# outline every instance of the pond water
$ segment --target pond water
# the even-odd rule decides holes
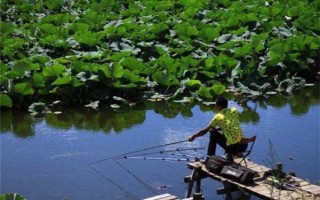
[[[79,200],[98,199],[140,199],[164,193],[170,193],[182,198],[185,193],[186,186],[183,182],[184,177],[192,172],[186,167],[186,162],[142,159],[126,159],[122,157],[115,160],[110,157],[134,151],[184,140],[192,133],[206,126],[216,111],[210,106],[190,104],[146,102],[133,108],[114,111],[107,109],[96,111],[88,109],[64,109],[60,115],[49,114],[41,118],[33,118],[27,113],[11,110],[1,111],[1,188],[0,193],[21,193],[28,199],[37,200],[43,199],[58,200],[75,199]],[[230,105],[239,108],[242,125],[246,136],[258,135],[257,140],[250,158],[257,163],[268,165],[270,160],[283,163],[285,171],[293,170],[300,177],[308,180],[313,183],[320,180],[319,163],[319,115],[320,111],[319,86],[299,90],[292,96],[275,95],[267,99],[260,98],[255,101],[246,101],[237,97],[230,97]],[[208,135],[191,142],[186,142],[148,150],[156,154],[140,155],[155,158],[182,158],[186,155],[199,156],[205,156],[206,150],[202,149],[195,151],[183,151],[180,155],[158,152],[173,150],[177,148],[188,148],[207,147]],[[204,179],[202,187],[204,196],[208,199],[224,199],[216,194],[216,189],[222,185],[212,180]],[[222,149],[218,149],[218,154],[223,154]],[[269,155],[272,150],[274,156]],[[143,151],[138,154],[147,152]]]

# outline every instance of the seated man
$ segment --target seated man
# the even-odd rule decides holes
[[[223,97],[218,97],[216,100],[216,107],[219,112],[215,115],[207,127],[195,133],[188,137],[188,139],[191,143],[196,137],[204,136],[207,132],[210,132],[210,138],[208,148],[208,153],[207,151],[208,156],[215,155],[216,148],[216,144],[218,144],[226,151],[228,160],[233,160],[232,155],[234,155],[245,151],[248,145],[241,128],[237,108],[233,107],[234,108],[228,108],[228,100]]]

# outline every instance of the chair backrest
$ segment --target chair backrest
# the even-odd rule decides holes
[[[248,138],[248,143],[247,141],[248,146],[246,151],[243,153],[247,154],[245,156],[246,158],[249,154],[250,155],[251,152],[255,143],[257,135],[256,137],[256,135],[252,136],[254,137]],[[249,146],[250,142],[251,144],[249,148]]]
[[[242,159],[238,164],[242,163],[244,161],[246,167],[247,165],[246,160],[245,160],[247,156],[249,156],[253,148],[257,136],[255,134],[253,137],[249,138],[243,138],[243,141],[242,139],[241,143],[245,143],[248,144],[247,151],[246,149],[243,153],[242,151]],[[251,146],[250,144],[251,142]]]

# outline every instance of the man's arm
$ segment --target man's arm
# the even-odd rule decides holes
[[[215,129],[215,128],[210,125],[206,127],[207,128],[202,129],[196,133],[191,135],[191,136],[188,137],[188,139],[190,142],[194,140],[196,137],[200,137],[204,135],[209,131]]]

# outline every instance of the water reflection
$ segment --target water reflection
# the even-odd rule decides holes
[[[28,113],[20,110],[1,110],[0,121],[0,133],[12,132],[19,137],[26,137],[35,135],[34,125],[44,120],[48,126],[64,129],[69,129],[73,127],[77,129],[85,129],[97,131],[101,131],[108,133],[111,131],[120,132],[125,129],[141,124],[145,121],[147,110],[154,110],[154,112],[168,118],[174,118],[179,115],[186,117],[193,117],[192,109],[195,105],[195,103],[184,104],[171,102],[151,102],[147,101],[132,108],[122,108],[118,110],[107,109],[93,110],[86,108],[82,108],[64,109],[62,114],[48,114],[41,118],[35,118]],[[308,112],[310,106],[318,105],[320,101],[319,96],[319,85],[316,86],[295,91],[294,96],[288,96],[281,94],[274,95],[267,98],[248,99],[238,96],[228,96],[229,99],[237,102],[243,108],[240,113],[240,119],[242,123],[259,123],[261,117],[258,111],[260,109],[265,109],[269,106],[279,108],[290,105],[292,115],[302,115]],[[201,111],[206,112],[214,110],[214,105],[208,105],[200,104]]]

